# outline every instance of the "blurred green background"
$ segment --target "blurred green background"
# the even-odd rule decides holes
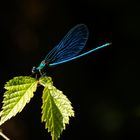
[[[139,40],[140,24],[139,5],[133,1],[122,1],[118,0],[114,1],[108,0],[63,0],[59,1],[55,0],[15,0],[11,1],[2,1],[0,5],[0,45],[1,49],[0,54],[0,79],[1,77],[0,86],[0,100],[2,103],[2,98],[4,91],[3,87],[6,81],[15,76],[24,75],[31,75],[32,66],[37,66],[47,53],[50,50],[56,45],[71,28],[77,24],[82,23],[86,24],[88,26],[90,33],[89,39],[85,48],[84,51],[88,50],[108,42],[112,42],[113,45],[93,53],[78,60],[48,69],[47,74],[53,78],[54,84],[57,88],[63,91],[71,101],[75,111],[75,118],[70,119],[70,123],[65,131],[62,133],[61,140],[76,140],[85,139],[100,140],[104,139],[111,140],[122,140],[130,138],[136,140],[140,138],[140,124],[139,75],[139,55],[140,49]],[[42,140],[51,139],[50,135],[44,128],[44,124],[41,124],[41,93],[42,89],[40,86],[34,97],[31,101],[20,114],[6,122],[2,127],[5,134],[12,140],[21,140],[40,139]]]

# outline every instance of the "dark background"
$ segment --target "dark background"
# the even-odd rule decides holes
[[[71,101],[75,111],[75,118],[71,118],[66,130],[62,133],[61,138],[63,140],[75,140],[86,139],[99,140],[103,139],[112,140],[122,140],[130,138],[134,140],[139,139],[140,135],[140,120],[139,69],[139,40],[140,25],[139,4],[131,1],[124,1],[118,0],[114,1],[108,0],[63,0],[59,1],[55,0],[15,0],[11,1],[5,1],[0,3],[0,45],[1,49],[0,54],[0,92],[1,90],[0,99],[1,102],[4,91],[3,87],[6,81],[16,76],[30,75],[31,73],[32,66],[39,64],[49,50],[59,43],[63,36],[76,24],[83,23],[88,26],[90,33],[89,39],[84,51],[86,51],[103,44],[107,42],[112,42],[112,45],[77,60],[49,69],[47,74],[53,78],[54,84],[57,88],[63,91]],[[19,140],[40,139],[42,140],[51,139],[50,134],[44,128],[44,124],[41,123],[41,88],[36,92],[34,97],[22,112],[5,123],[2,127],[5,134],[12,140]]]

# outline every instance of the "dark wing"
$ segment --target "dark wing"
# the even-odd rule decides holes
[[[55,63],[56,64],[74,57],[75,56],[83,49],[87,41],[89,33],[88,30],[87,26],[83,24],[79,24],[77,25],[70,30],[57,46],[56,46],[46,55],[45,60],[47,60],[49,62],[50,66],[55,65],[52,63]]]

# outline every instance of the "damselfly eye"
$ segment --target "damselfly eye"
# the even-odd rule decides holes
[[[33,66],[32,71],[33,74],[37,73],[37,70],[35,66]]]

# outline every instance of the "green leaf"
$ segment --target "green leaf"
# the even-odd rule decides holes
[[[43,78],[42,76],[39,80],[39,83],[43,86],[45,87],[47,84],[47,86],[51,86],[52,87],[53,86],[53,82],[51,77],[45,76]]]
[[[39,80],[39,83],[45,86],[43,93],[42,99],[43,103],[42,108],[42,122],[45,122],[45,126],[46,130],[48,127],[48,132],[51,132],[51,135],[53,139],[57,139],[61,136],[60,135],[62,132],[66,127],[65,125],[69,123],[69,117],[70,117],[74,116],[74,112],[70,102],[66,96],[59,90],[55,87],[53,85],[52,81],[50,77],[44,77]]]
[[[15,77],[7,82],[5,86],[6,91],[7,90],[4,94],[4,96],[2,110],[0,113],[1,120],[0,121],[0,125],[2,124],[9,119],[14,116],[18,113],[22,111],[25,106],[30,100],[33,96],[34,95],[33,92],[37,90],[36,89],[38,82],[36,79],[28,76],[18,76],[20,77]]]

